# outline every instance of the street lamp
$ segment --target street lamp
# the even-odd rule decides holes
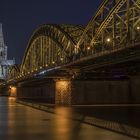
[[[109,36],[107,39],[106,37],[106,42],[109,43],[111,42],[111,38]]]

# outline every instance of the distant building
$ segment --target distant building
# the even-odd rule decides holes
[[[2,24],[0,22],[0,79],[6,79],[8,71],[8,68],[13,65],[15,64],[15,60],[7,60],[7,47],[4,42],[4,40],[2,28]]]

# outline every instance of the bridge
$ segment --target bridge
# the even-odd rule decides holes
[[[18,98],[25,98],[44,99],[51,103],[62,104],[107,103],[139,103],[140,99],[138,94],[140,82],[139,74],[140,68],[140,0],[104,0],[98,9],[96,13],[89,22],[86,27],[78,25],[67,25],[63,24],[59,25],[55,24],[45,24],[36,29],[30,38],[20,66],[15,65],[9,69],[9,73],[6,82],[1,82],[1,87],[7,85],[10,92],[16,92]]]

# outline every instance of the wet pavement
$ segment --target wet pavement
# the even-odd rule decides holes
[[[99,110],[99,112],[95,109],[91,110],[91,108],[89,109],[76,108],[76,109],[65,107],[56,107],[54,110],[55,113],[50,113],[31,108],[31,107],[26,106],[16,103],[16,99],[14,98],[0,97],[0,140],[99,140],[133,140],[136,138],[131,137],[102,128],[97,127],[93,125],[84,123],[81,119],[81,121],[73,119],[69,119],[73,116],[78,112],[85,115],[94,116],[98,117],[107,120],[109,115],[113,110],[107,111],[108,115],[102,115],[103,111]],[[114,118],[110,117],[110,119],[116,120],[115,116]],[[139,126],[134,123],[133,126]],[[125,124],[129,124],[128,120]],[[125,120],[124,119],[120,120],[120,122]],[[122,113],[121,113],[121,115],[126,115]],[[118,112],[114,112],[114,113],[118,113],[119,111]],[[107,110],[102,109],[105,111]]]

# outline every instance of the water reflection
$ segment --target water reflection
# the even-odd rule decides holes
[[[57,139],[58,136],[60,140],[62,139],[63,140],[71,140],[72,128],[72,120],[67,119],[69,118],[70,116],[71,118],[73,113],[71,108],[62,107],[58,107],[55,109],[55,113],[57,114],[54,119],[54,123],[55,125],[54,132]]]
[[[56,140],[56,139],[73,140],[77,140],[82,134],[81,140],[83,139],[87,139],[89,140],[93,137],[99,137],[100,135],[96,127],[95,132],[88,130],[88,126],[85,130],[85,126],[82,124],[89,124],[101,128],[113,131],[119,133],[123,134],[139,139],[140,129],[138,128],[136,128],[128,124],[121,123],[118,121],[121,121],[115,118],[117,118],[117,114],[115,114],[112,112],[114,114],[109,114],[111,115],[107,117],[104,112],[105,108],[101,111],[101,108],[97,110],[92,108],[84,108],[76,109],[68,107],[56,107],[54,111],[56,114],[54,124],[55,122],[54,135],[57,136],[53,138]],[[126,109],[126,114],[123,112],[125,115],[125,119],[128,119],[128,123],[129,121],[129,117],[130,117],[128,113],[129,111]],[[114,109],[117,113],[119,112],[121,116],[121,111]],[[105,117],[106,117],[106,119],[102,119]],[[87,136],[88,133],[88,138]]]
[[[15,105],[16,99],[15,97],[9,97],[5,100],[7,101],[8,98],[8,106],[13,105]]]
[[[122,139],[132,140],[133,137],[140,139],[140,129],[132,127],[132,124],[128,121],[126,125],[121,120],[119,123],[119,117],[117,117],[117,114],[125,116],[125,119],[128,119],[128,111],[124,112],[124,111],[117,110],[114,108],[102,108],[104,109],[98,108],[88,108],[54,107],[56,108],[50,107],[53,111],[46,112],[38,110],[25,106],[15,103],[16,99],[14,98],[2,98],[0,101],[0,129],[1,127],[0,135],[0,139],[5,140],[19,140],[31,139],[36,140],[46,140],[44,139],[53,140],[94,140],[100,139],[105,140],[105,139],[109,140],[113,140],[113,139],[117,140]],[[125,135],[121,135],[111,132],[112,131],[121,133],[126,134]],[[135,112],[133,110],[133,116],[139,109]],[[132,136],[127,138],[126,135]],[[108,109],[113,113],[109,113]],[[97,125],[99,127],[93,127]],[[138,118],[139,116],[137,112]]]

